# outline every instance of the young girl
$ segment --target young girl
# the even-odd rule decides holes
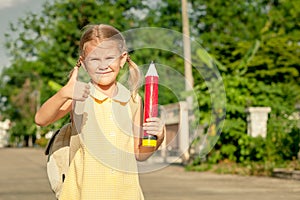
[[[139,70],[135,63],[131,60],[126,49],[125,41],[121,33],[112,26],[101,24],[87,26],[81,38],[80,45],[80,58],[78,64],[73,70],[68,83],[59,91],[42,105],[36,114],[35,121],[39,126],[46,126],[61,118],[70,112],[75,125],[80,137],[80,147],[70,165],[59,199],[71,200],[84,199],[88,200],[113,199],[118,200],[122,199],[135,200],[144,199],[140,186],[137,171],[137,161],[144,161],[156,151],[164,139],[164,126],[160,118],[148,118],[146,123],[142,124],[142,101],[137,92],[139,80]],[[119,72],[127,61],[129,65],[130,76],[129,81],[130,91],[116,80]],[[141,129],[149,134],[157,136],[157,147],[145,147],[141,145]],[[91,79],[89,83],[85,83],[77,81],[78,69],[82,65]]]

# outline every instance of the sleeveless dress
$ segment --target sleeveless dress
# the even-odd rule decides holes
[[[139,182],[137,163],[134,152],[134,141],[132,115],[132,108],[129,104],[133,101],[130,91],[126,89],[123,85],[117,82],[118,92],[114,98],[110,98],[98,91],[94,85],[90,83],[91,88],[90,95],[86,100],[84,104],[84,108],[80,124],[76,126],[80,128],[80,139],[81,147],[76,153],[72,161],[64,183],[59,200],[119,200],[143,200],[144,198]],[[138,106],[138,103],[134,103]]]

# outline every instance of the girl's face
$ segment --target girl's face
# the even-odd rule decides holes
[[[97,84],[99,86],[109,86],[115,83],[118,74],[121,67],[125,64],[127,56],[126,52],[121,53],[118,47],[117,42],[108,40],[100,43],[101,44],[96,45],[89,42],[86,45],[85,54],[86,56],[83,61],[85,67],[93,83]]]

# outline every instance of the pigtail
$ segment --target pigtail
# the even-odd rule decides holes
[[[81,63],[80,59],[78,59],[75,66],[69,73],[68,79],[69,77],[69,80],[72,75],[75,67],[76,67],[80,68],[81,67]]]
[[[76,67],[80,68],[81,66],[81,62],[80,58],[79,58],[76,63],[75,67]]]
[[[126,60],[129,65],[129,76],[128,83],[133,96],[133,98],[134,100],[137,94],[140,82],[141,77],[140,75],[140,71],[138,67],[131,59],[129,55],[128,55]]]

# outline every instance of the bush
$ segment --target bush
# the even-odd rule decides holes
[[[41,147],[46,147],[46,146],[48,142],[48,140],[44,137],[40,137],[42,138],[37,139],[35,143]]]

